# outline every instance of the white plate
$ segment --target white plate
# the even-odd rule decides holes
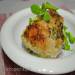
[[[72,49],[74,50],[70,51],[63,51],[63,53],[59,58],[55,59],[50,59],[40,58],[27,53],[22,46],[21,39],[21,34],[25,28],[28,24],[28,22],[29,18],[33,16],[33,15],[30,10],[30,8],[26,8],[28,9],[25,9],[15,14],[8,19],[3,26],[1,32],[1,43],[5,53],[7,54],[9,58],[17,64],[24,68],[29,70],[35,72],[43,74],[58,74],[67,73],[75,70],[75,45],[72,45]],[[60,9],[60,10],[57,11],[60,13],[63,17],[64,15],[65,21],[65,22],[71,32],[75,35],[75,17],[73,15],[66,11]]]

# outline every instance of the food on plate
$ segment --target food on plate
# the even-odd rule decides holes
[[[69,41],[72,42],[70,43],[74,43],[75,42],[75,38],[72,36],[70,32],[67,32],[67,28],[68,27],[64,26],[64,18],[60,15],[59,15],[57,11],[59,8],[55,6],[54,6],[51,4],[47,2],[45,3],[43,3],[42,6],[41,6],[34,4],[32,5],[31,8],[32,13],[36,15],[36,17],[34,19],[30,18],[29,20],[29,24],[23,32],[21,38],[22,38],[22,42],[25,48],[33,53],[38,56],[46,58],[55,58],[59,56],[62,52],[62,48],[66,49],[66,50],[70,49],[70,48]],[[68,41],[68,37],[69,39]]]

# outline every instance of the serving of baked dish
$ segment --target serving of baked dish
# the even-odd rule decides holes
[[[45,2],[40,5],[36,4],[32,4],[29,8],[26,8],[16,13],[9,18],[8,19],[4,24],[1,30],[1,45],[4,51],[11,60],[20,66],[28,70],[39,73],[44,74],[61,74],[70,72],[75,71],[75,19],[74,15],[73,15],[69,12],[62,9],[53,5],[54,4],[47,2]]]
[[[29,19],[29,24],[24,31],[22,35],[22,42],[24,46],[25,47],[32,53],[33,53],[38,56],[48,58],[55,58],[59,56],[62,52],[62,50],[60,49],[70,50],[70,44],[68,43],[75,43],[75,38],[72,34],[71,32],[67,32],[67,30],[66,32],[67,28],[64,24],[64,17],[60,15],[57,11],[59,8],[58,8],[47,2],[45,3],[43,3],[42,6],[41,6],[34,4],[31,6],[31,9],[32,13],[36,15],[36,17],[32,18]]]

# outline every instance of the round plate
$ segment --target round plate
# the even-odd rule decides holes
[[[19,12],[18,12],[9,18],[5,23],[2,28],[1,33],[1,43],[4,50],[4,51],[10,59],[20,66],[28,70],[39,73],[44,74],[58,74],[67,73],[75,70],[75,49],[74,51],[75,47],[75,44],[71,46],[71,49],[73,50],[69,51],[64,51],[63,49],[63,53],[59,58],[53,59],[49,58],[47,59],[34,56],[26,52],[26,50],[22,47],[21,36],[22,33],[24,29],[25,29],[29,22],[29,18],[34,16],[36,16],[32,14],[30,8],[28,8],[23,10]],[[59,9],[58,12],[60,14],[64,17],[65,21],[64,23],[68,26],[69,31],[71,31],[75,36],[75,17],[73,15],[66,11]]]

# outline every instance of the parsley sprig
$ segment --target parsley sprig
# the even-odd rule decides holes
[[[33,4],[31,7],[32,14],[33,13],[37,15],[37,16],[41,16],[41,18],[47,22],[49,22],[51,18],[51,16],[48,11],[48,9],[54,9],[55,10],[60,9],[48,2],[45,2],[47,3],[44,3],[40,6],[36,4]]]
[[[75,35],[74,37],[72,33],[67,31],[67,29],[68,29],[65,25],[63,29],[64,37],[64,44],[65,42],[64,49],[66,50],[70,50],[70,44],[74,44],[75,42]]]

